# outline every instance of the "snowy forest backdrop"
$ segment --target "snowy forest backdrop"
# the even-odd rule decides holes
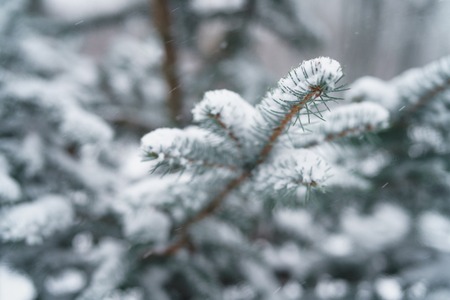
[[[400,299],[450,300],[450,0],[0,0],[0,299]],[[205,109],[218,107],[229,100],[231,107],[243,99],[253,106],[265,99],[266,105],[278,89],[283,90],[284,77],[303,61],[327,55],[340,63],[350,89],[337,95],[344,99],[311,113],[314,119],[308,128],[309,113],[300,120],[306,131],[293,125],[294,141],[285,140],[274,152],[293,142],[294,147],[313,149],[315,157],[304,161],[308,166],[324,157],[334,175],[318,188],[321,171],[311,175],[311,182],[288,193],[278,193],[281,183],[272,177],[291,175],[270,170],[254,180],[262,182],[252,190],[247,186],[228,195],[221,207],[189,228],[189,241],[169,255],[152,255],[175,240],[184,217],[195,215],[228,178],[221,170],[210,173],[197,166],[181,174],[150,174],[151,162],[144,162],[140,140],[147,133],[162,127],[187,127],[194,119],[201,124]],[[243,137],[253,108],[244,102],[232,109],[228,122],[235,122]],[[211,139],[206,153],[193,146],[200,157],[220,158],[223,164],[237,164],[240,162],[226,161],[221,142]],[[175,131],[162,131],[160,139],[169,143]],[[249,163],[259,158],[244,158],[241,167],[249,171]],[[177,162],[176,168],[181,169],[186,161]],[[148,150],[149,144],[144,138],[143,149]],[[195,180],[189,177],[189,171],[196,174]]]

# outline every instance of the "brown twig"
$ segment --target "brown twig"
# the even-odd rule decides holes
[[[415,104],[407,109],[405,111],[401,119],[403,120],[408,116],[414,113],[423,107],[435,97],[435,96],[444,91],[450,87],[450,78],[441,85],[436,87],[432,90],[425,94],[421,96]]]
[[[339,131],[341,132],[327,134],[324,139],[320,141],[318,140],[313,141],[308,144],[303,145],[298,148],[310,148],[318,145],[322,142],[332,142],[336,140],[337,139],[346,137],[356,133],[363,132],[370,132],[376,129],[371,125],[367,125],[363,128],[349,128],[345,130]]]
[[[276,141],[279,137],[284,131],[292,119],[292,118],[296,116],[302,108],[304,108],[307,102],[320,96],[321,94],[321,87],[314,87],[301,101],[293,106],[289,112],[283,119],[280,123],[280,125],[275,128],[268,140],[268,141],[260,152],[258,161],[257,161],[256,165],[258,165],[265,161],[272,149]]]
[[[194,165],[199,165],[206,168],[217,168],[226,169],[230,171],[235,172],[239,170],[237,166],[230,165],[217,163],[212,162],[204,160],[198,160],[186,157],[183,157],[189,164]],[[169,154],[165,153],[164,155],[165,159],[173,159],[177,157],[175,157]]]
[[[236,178],[231,181],[226,185],[225,189],[221,192],[204,208],[198,213],[188,220],[180,227],[178,231],[178,235],[177,239],[168,246],[162,249],[151,250],[144,254],[143,258],[147,258],[151,256],[166,256],[171,255],[175,253],[182,248],[187,244],[189,240],[188,233],[190,226],[207,217],[217,209],[218,209],[223,201],[229,193],[242,184],[245,180],[251,176],[251,171],[246,171]]]
[[[254,170],[265,161],[273,148],[273,146],[279,137],[284,131],[291,121],[308,102],[320,96],[322,91],[320,87],[314,87],[300,102],[294,105],[281,121],[279,126],[276,127],[258,156],[259,158],[253,166],[246,170],[238,177],[230,181],[222,191],[214,197],[212,201],[198,213],[188,220],[181,226],[179,227],[178,236],[173,242],[166,247],[162,249],[151,250],[144,254],[143,258],[147,258],[153,256],[163,256],[172,255],[185,246],[189,241],[188,233],[190,226],[207,217],[217,210],[228,195],[251,177]]]
[[[182,97],[181,84],[178,79],[177,72],[177,54],[173,36],[171,31],[172,27],[169,4],[170,1],[166,0],[149,0],[152,10],[152,17],[153,23],[157,30],[163,43],[165,58],[162,67],[166,83],[168,87],[167,104],[173,122],[179,123],[183,111],[182,102]]]
[[[216,114],[211,114],[209,115],[223,130],[227,132],[228,137],[235,142],[236,146],[239,148],[241,148],[241,144],[239,140],[235,134],[231,131],[221,119],[220,113]]]

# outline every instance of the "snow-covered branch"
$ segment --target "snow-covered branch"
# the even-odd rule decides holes
[[[168,169],[183,167],[200,160],[199,167],[214,166],[204,161],[214,161],[214,164],[227,165],[233,164],[237,171],[234,178],[224,183],[224,188],[218,191],[204,207],[183,223],[174,242],[163,249],[152,250],[146,254],[146,258],[152,254],[168,255],[174,253],[189,242],[189,230],[191,226],[214,213],[228,196],[247,182],[251,182],[255,189],[271,189],[289,194],[300,186],[315,187],[323,183],[326,177],[326,165],[319,157],[307,152],[293,152],[280,147],[274,148],[283,134],[300,118],[300,114],[304,111],[308,114],[315,114],[317,110],[316,101],[324,102],[335,99],[329,94],[342,88],[337,85],[343,74],[339,63],[329,58],[321,58],[305,61],[297,68],[293,69],[286,77],[280,80],[277,87],[266,95],[261,104],[254,109],[247,104],[237,94],[227,91],[209,92],[193,111],[195,120],[206,129],[190,128],[184,130],[174,129],[159,129],[144,136],[142,140],[142,149],[146,158],[158,160],[157,166],[164,166]],[[229,152],[218,156],[217,151],[219,144],[226,145],[227,139],[235,144],[232,150],[237,151],[240,155]]]

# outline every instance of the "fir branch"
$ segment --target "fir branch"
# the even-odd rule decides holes
[[[240,176],[229,182],[226,186],[207,206],[186,222],[180,226],[176,240],[164,248],[146,252],[143,257],[144,259],[153,256],[169,256],[174,254],[183,247],[188,244],[189,240],[188,233],[190,226],[200,221],[214,213],[221,205],[227,196],[240,186],[251,177],[252,173],[258,166],[262,164],[269,155],[275,143],[290,122],[305,106],[307,102],[319,97],[322,91],[319,87],[313,87],[309,93],[297,104],[292,107],[292,108],[281,121],[279,126],[275,128],[266,144],[258,155],[259,158],[257,162]]]
[[[291,109],[280,122],[279,126],[274,129],[267,142],[263,148],[258,156],[258,160],[255,166],[259,165],[264,162],[269,155],[275,143],[291,121],[295,117],[299,114],[300,110],[304,108],[308,102],[313,100],[321,95],[322,91],[321,88],[318,86],[312,88],[311,92],[306,95],[298,104],[293,105]]]
[[[328,58],[319,58],[317,59],[303,62],[300,67],[291,71],[286,78],[281,79],[278,84],[278,88],[273,91],[269,98],[265,98],[259,108],[262,119],[266,121],[271,129],[264,145],[258,152],[256,161],[248,166],[244,166],[241,175],[228,182],[224,189],[213,198],[206,206],[180,226],[175,240],[165,248],[149,251],[145,254],[143,258],[162,255],[172,255],[189,243],[189,230],[192,225],[206,218],[215,212],[229,195],[253,176],[254,171],[264,164],[271,153],[275,144],[288,127],[300,114],[301,110],[306,108],[309,112],[308,103],[321,98],[328,92],[333,92],[336,84],[343,76],[339,63]],[[297,181],[310,186],[316,186],[318,181],[310,179],[313,177],[312,169],[308,173],[299,165],[290,176]],[[194,110],[194,119],[205,120],[205,112],[201,109],[205,107],[209,109],[218,107],[200,104]],[[151,132],[147,137],[147,148],[155,149]],[[273,110],[271,100],[278,110]],[[322,181],[323,177],[319,175],[318,180]]]
[[[268,195],[272,195],[279,199],[292,198],[297,192],[300,187],[308,190],[313,187],[321,186],[328,177],[329,166],[322,158],[310,150],[300,149],[283,149],[279,155],[271,160],[271,164],[264,164],[253,180],[259,184],[258,192],[262,192]]]
[[[145,253],[143,257],[144,259],[153,256],[167,256],[175,254],[179,250],[185,246],[189,241],[188,231],[192,225],[206,218],[216,211],[221,205],[225,198],[232,192],[246,181],[251,175],[251,171],[246,171],[236,178],[230,181],[222,191],[205,207],[199,212],[180,226],[179,225],[178,237],[170,244],[164,248],[160,249],[151,250]]]
[[[155,170],[162,167],[164,173],[171,170],[184,169],[190,166],[218,167],[233,170],[237,169],[236,160],[237,152],[232,146],[228,145],[223,138],[205,130],[197,127],[190,127],[183,130],[178,129],[160,128],[144,136],[141,141],[144,160],[156,160]]]
[[[342,138],[353,136],[357,134],[361,133],[361,128],[349,128],[339,132],[327,134],[322,141],[317,140],[311,141],[307,144],[303,145],[302,148],[311,148],[319,145],[323,142],[330,143]],[[376,129],[371,125],[366,125],[362,130],[366,133],[372,132]]]
[[[356,81],[352,86],[352,90],[347,93],[347,98],[354,102],[369,101],[380,103],[385,107],[393,114],[395,118],[393,126],[403,126],[409,117],[419,112],[437,97],[441,94],[450,89],[450,55],[435,62],[430,63],[424,67],[409,70],[387,82],[373,77],[364,77]]]
[[[404,112],[402,115],[400,122],[401,122],[409,117],[408,116],[415,114],[418,111],[424,107],[430,102],[437,96],[441,93],[446,91],[446,90],[450,89],[450,78],[447,79],[447,80],[436,86],[433,89],[429,90],[418,98],[416,103],[413,105],[404,110]]]
[[[242,151],[242,142],[247,139],[245,132],[249,121],[256,112],[256,110],[238,94],[227,90],[216,90],[212,91],[206,92],[201,102],[196,105],[192,111],[194,119],[194,121],[204,128],[210,130],[219,135],[225,137],[234,143],[239,150],[240,154]]]
[[[209,114],[208,116],[221,128],[225,131],[230,139],[235,143],[238,148],[241,148],[242,146],[238,138],[237,137],[224,122],[221,118],[221,114],[219,113],[215,114]]]
[[[186,156],[184,157],[183,158],[185,163],[189,164],[190,166],[198,168],[202,167],[210,169],[214,169],[217,168],[222,169],[226,169],[234,172],[240,170],[235,166],[227,164],[223,164],[215,162],[204,160],[192,158]],[[152,173],[154,172],[165,164],[164,162],[158,162],[154,167],[152,171]],[[174,160],[178,159],[178,158],[169,154],[165,154],[165,159],[170,160]],[[150,152],[149,156],[153,155]],[[169,167],[174,168],[173,166],[169,166]]]
[[[369,102],[351,104],[344,107],[335,109],[335,110],[324,115],[326,122],[314,124],[308,128],[311,133],[303,133],[296,135],[290,137],[295,148],[310,148],[326,142],[331,142],[337,139],[376,131],[387,127],[389,119],[389,112],[382,106]]]
[[[179,81],[176,68],[178,59],[173,35],[171,31],[172,29],[172,23],[170,14],[169,1],[165,0],[149,0],[152,8],[152,18],[154,25],[158,32],[161,38],[165,54],[165,59],[162,66],[165,79],[168,86],[167,104],[171,115],[172,121],[175,123],[179,123],[179,119],[183,111],[181,85]]]

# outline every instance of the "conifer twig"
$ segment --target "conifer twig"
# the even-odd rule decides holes
[[[237,171],[238,169],[236,166],[224,164],[216,163],[204,160],[198,160],[186,157],[185,156],[186,161],[192,165],[197,165],[208,168],[217,168],[226,169],[230,171]],[[166,158],[171,159],[169,158],[174,158],[168,154],[165,154]]]
[[[210,114],[209,116],[215,121],[217,125],[223,129],[227,134],[230,139],[235,143],[238,148],[241,148],[241,145],[239,140],[235,134],[230,130],[222,120],[219,113],[215,114]]]
[[[239,95],[226,91],[208,92],[202,102],[193,109],[194,119],[209,128],[212,123],[204,123],[212,120],[214,125],[219,127],[227,136],[229,127],[225,120],[219,119],[223,124],[215,122],[211,118],[223,109],[227,114],[226,120],[231,120],[236,116],[238,121],[244,121],[242,112],[247,112],[254,117],[251,128],[257,131],[261,128],[267,128],[263,133],[262,142],[254,145],[263,145],[251,154],[255,159],[240,166],[241,173],[233,179],[229,181],[223,189],[211,199],[209,203],[197,213],[178,227],[175,239],[164,248],[147,252],[143,258],[164,255],[171,255],[189,243],[189,232],[192,225],[204,219],[217,211],[228,196],[253,176],[260,176],[259,167],[266,162],[277,142],[289,126],[299,119],[302,109],[306,109],[308,116],[312,112],[308,106],[310,102],[319,99],[325,103],[324,97],[333,99],[326,94],[341,89],[335,86],[343,76],[342,70],[338,62],[329,58],[321,57],[316,59],[305,61],[278,82],[278,87],[268,93],[256,109],[249,109]],[[175,138],[179,132],[173,129],[161,129],[150,133],[142,138],[143,150],[149,150],[169,148],[174,144],[166,141],[162,144],[160,141],[166,134]],[[289,160],[294,164],[294,173],[299,172],[303,178],[304,168],[310,168],[311,162],[308,162],[308,166],[298,166],[310,158],[316,162],[318,167],[322,161],[316,157],[308,156],[305,151],[304,161]],[[316,178],[322,180],[322,176],[313,176],[310,169],[306,180],[310,186],[317,186]],[[242,105],[243,111],[239,111],[237,104]],[[236,132],[236,139],[240,136],[241,132]],[[245,127],[240,129],[245,131]]]
[[[374,130],[375,128],[371,125],[366,125],[364,129],[362,130],[359,128],[351,128],[340,131],[341,132],[327,134],[323,140],[322,141],[316,140],[310,142],[310,143],[301,146],[304,148],[304,149],[314,147],[318,145],[322,142],[326,142],[329,143],[334,141],[338,139],[347,137],[359,132],[363,131],[364,132],[370,132]]]
[[[153,23],[161,38],[165,55],[165,58],[162,67],[162,69],[168,89],[167,101],[167,105],[173,122],[179,123],[179,119],[183,112],[182,101],[181,83],[179,81],[177,74],[177,53],[173,36],[171,31],[172,29],[172,23],[170,15],[169,0],[149,0],[152,10],[152,17]]]
[[[450,77],[449,79],[445,81],[440,85],[431,90],[427,93],[421,96],[414,105],[410,107],[406,110],[405,111],[401,119],[401,121],[407,118],[407,116],[413,114],[420,109],[425,106],[429,102],[436,96],[440,93],[445,91],[446,90],[450,87]]]
[[[286,116],[282,120],[279,125],[273,131],[268,141],[260,152],[258,160],[256,165],[263,163],[270,153],[275,143],[279,137],[284,131],[292,119],[297,116],[302,108],[304,108],[307,103],[308,102],[320,96],[322,91],[319,85],[316,87],[312,87],[311,91],[298,103],[294,105]]]
[[[225,198],[229,194],[251,176],[251,171],[246,171],[239,176],[228,183],[223,191],[218,194],[210,203],[199,212],[179,227],[178,236],[173,242],[166,247],[162,249],[150,250],[144,254],[143,258],[147,258],[151,256],[166,256],[171,255],[175,253],[186,245],[189,241],[188,232],[191,226],[196,223],[204,219],[214,212],[218,209]]]
[[[196,214],[179,227],[178,236],[173,242],[163,249],[152,250],[145,253],[143,257],[144,259],[152,256],[167,256],[175,253],[182,248],[189,242],[188,231],[192,225],[204,219],[216,211],[221,205],[227,196],[251,177],[253,171],[264,162],[271,152],[273,146],[289,124],[305,106],[308,102],[313,100],[321,95],[322,91],[321,86],[311,88],[310,92],[305,95],[301,101],[294,105],[281,121],[279,125],[274,129],[267,142],[258,155],[259,158],[254,165],[245,171],[238,177],[230,181],[222,191],[214,197],[210,203]]]

